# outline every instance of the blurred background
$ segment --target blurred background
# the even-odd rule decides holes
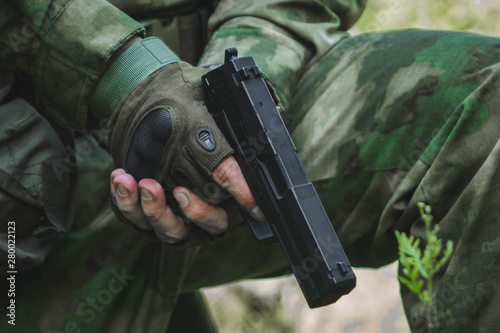
[[[498,36],[500,32],[500,22],[498,18],[500,13],[500,0],[421,0],[417,1],[405,0],[368,0],[366,8],[362,16],[351,30],[353,34],[396,29],[406,29],[410,28],[429,29],[464,31],[474,32]]]
[[[347,332],[352,333],[408,333],[409,329],[399,297],[399,286],[397,280],[397,263],[376,270],[359,268],[354,270],[357,276],[357,286],[355,290],[332,305],[312,310],[307,305],[293,276],[255,281],[244,281],[203,290],[203,294],[220,333],[244,333],[248,332],[287,333]],[[437,1],[425,0],[368,0],[368,4],[362,16],[350,31],[351,35],[387,30],[412,28],[465,31],[500,36],[500,0],[441,0]]]

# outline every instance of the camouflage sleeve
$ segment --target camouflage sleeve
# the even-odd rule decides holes
[[[308,63],[318,58],[335,43],[347,36],[346,30],[354,23],[361,14],[365,6],[366,0],[339,0],[307,1],[269,0],[265,1],[257,0],[244,1],[236,0],[229,0],[220,2],[215,12],[209,21],[209,30],[211,34],[211,39],[200,62],[201,65],[221,63],[224,49],[230,47],[237,47],[240,56],[250,55],[254,57],[256,62],[267,79],[276,90],[283,107],[287,108],[289,99],[299,75]]]
[[[144,34],[142,26],[105,0],[0,0],[0,56],[2,61],[15,62],[18,68],[32,76],[37,86],[37,90],[47,109],[60,125],[76,129],[83,129],[87,120],[89,96],[106,66],[111,54],[130,38],[137,34]]]

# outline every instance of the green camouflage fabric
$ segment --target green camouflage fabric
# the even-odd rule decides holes
[[[131,37],[137,34],[143,34],[144,30],[142,26],[123,12],[105,1],[55,1],[37,0],[19,1],[1,0],[0,27],[0,40],[1,44],[0,59],[15,63],[19,69],[31,75],[36,83],[39,94],[47,109],[61,126],[82,130],[87,123],[89,97],[99,78],[104,71],[111,54]]]
[[[222,2],[210,22],[213,36],[200,63],[221,63],[224,47],[237,46],[241,54],[254,56],[281,99],[284,117],[308,173],[313,180],[351,263],[356,266],[379,267],[397,260],[396,229],[421,238],[425,232],[416,203],[421,201],[432,206],[436,224],[440,225],[439,238],[454,241],[455,247],[451,261],[435,276],[431,316],[426,314],[417,297],[402,286],[401,292],[408,321],[413,332],[429,332],[429,324],[439,317],[439,325],[431,332],[494,332],[499,325],[500,281],[499,205],[500,199],[499,153],[500,117],[500,38],[466,33],[413,30],[368,34],[350,38],[343,32],[359,15],[364,5],[355,1],[313,2],[299,1],[300,6],[293,7],[294,1],[249,1],[240,4]],[[179,295],[204,287],[237,280],[277,275],[290,272],[279,245],[259,246],[246,226],[219,243],[181,250],[150,242],[132,229],[117,222],[107,204],[109,174],[113,168],[109,154],[96,143],[101,136],[95,133],[93,142],[83,135],[76,142],[79,181],[73,231],[49,255],[44,265],[16,276],[16,327],[2,320],[0,331],[12,332],[165,332]],[[0,14],[2,27],[11,26],[16,17]],[[29,68],[29,57],[15,59],[21,68]],[[11,50],[2,49],[1,54],[13,59]],[[315,19],[314,10],[329,14]],[[319,19],[332,22],[325,28]],[[263,13],[266,5],[275,12]]]
[[[292,100],[292,108],[284,115],[291,119],[290,130],[310,177],[315,180],[321,198],[352,264],[362,266],[379,267],[397,259],[397,246],[394,229],[422,238],[426,234],[415,203],[421,201],[432,206],[435,221],[440,227],[438,237],[455,242],[455,249],[451,261],[435,276],[431,323],[438,316],[441,322],[434,332],[492,332],[498,327],[499,275],[498,261],[500,257],[498,243],[500,207],[499,162],[500,110],[499,77],[500,42],[498,38],[462,33],[409,30],[365,35],[344,40],[330,50],[324,58],[309,68],[299,83],[299,89]],[[428,332],[428,321],[417,297],[403,286],[401,291],[406,313],[413,332]]]
[[[293,2],[280,0],[264,1],[221,1],[216,10],[209,20],[209,31],[212,37],[200,61],[201,65],[217,64],[223,62],[221,50],[231,47],[237,47],[239,56],[252,56],[268,81],[275,87],[280,107],[287,108],[295,86],[302,72],[308,65],[321,57],[329,48],[340,40],[348,36],[345,31],[350,27],[361,14],[366,2],[362,0],[320,1],[297,1],[296,7]]]
[[[82,130],[89,123],[88,106],[89,96],[106,67],[111,54],[134,35],[144,36],[144,28],[123,11],[139,19],[155,18],[162,15],[166,17],[188,12],[204,2],[200,0],[180,1],[176,0],[150,1],[117,0],[113,2],[116,7],[104,0],[91,1],[1,0],[0,27],[0,59],[16,63],[20,69],[32,75],[40,92],[40,96],[51,114],[61,126]],[[282,87],[279,92],[286,106],[290,89],[287,82],[293,82],[297,75],[310,59],[321,54],[345,34],[338,31],[349,27],[361,13],[365,0],[338,0],[318,2],[314,1],[301,2],[298,11],[286,0],[248,1],[220,1],[217,15],[213,16],[212,30],[225,23],[213,40],[221,40],[214,46],[217,51],[222,44],[234,42],[228,36],[251,37],[269,54],[258,61],[273,84]],[[269,57],[282,60],[278,71]],[[217,54],[218,63],[221,57]]]

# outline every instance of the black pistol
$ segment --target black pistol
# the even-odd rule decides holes
[[[269,91],[252,57],[237,57],[237,49],[232,48],[225,50],[225,63],[205,74],[202,78],[208,110],[235,151],[235,157],[256,200],[266,216],[267,222],[256,221],[248,214],[247,219],[257,239],[265,244],[276,240],[280,242],[310,308],[320,307],[335,302],[343,295],[347,294],[355,287],[356,279],[345,253],[317,194],[305,170]]]

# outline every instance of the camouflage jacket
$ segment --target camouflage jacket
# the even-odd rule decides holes
[[[134,35],[145,35],[145,28],[131,17],[143,20],[152,17],[166,17],[186,13],[204,4],[202,0],[113,0],[109,2],[104,0],[0,0],[0,56],[2,62],[15,63],[16,67],[33,77],[39,95],[49,112],[60,125],[78,130],[84,129],[88,120],[88,98],[105,69],[112,53]],[[252,55],[277,91],[282,103],[286,108],[294,85],[303,69],[338,41],[346,36],[345,32],[361,14],[365,4],[365,0],[328,0],[316,1],[254,0],[244,1],[230,0],[220,2],[208,22],[209,42],[200,64],[220,63],[224,49],[228,47],[238,47],[240,55]]]

